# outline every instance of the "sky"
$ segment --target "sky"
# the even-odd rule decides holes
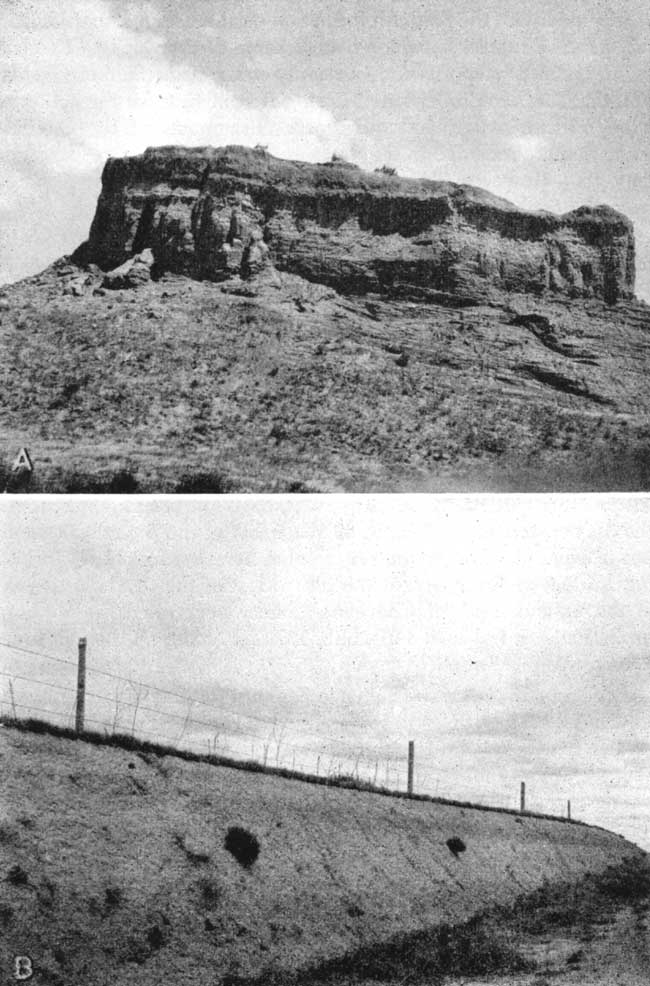
[[[323,773],[355,773],[404,790],[407,741],[414,740],[416,791],[510,807],[518,806],[520,781],[526,781],[528,808],[562,815],[570,798],[574,817],[612,829],[650,850],[650,734],[647,727],[650,692],[650,497],[646,495],[156,498],[1,498],[0,503],[0,697],[4,714],[11,714],[11,686],[18,713],[72,723],[78,638],[88,638],[87,715],[91,728],[114,728],[238,757]]]
[[[369,169],[388,163],[403,175],[474,183],[527,208],[565,212],[583,204],[609,203],[635,222],[638,252],[637,294],[650,300],[650,201],[647,194],[650,117],[650,8],[645,0],[387,0],[79,0],[0,0],[0,284],[35,272],[86,238],[100,187],[100,172],[106,157],[140,153],[149,145],[172,143],[193,144],[264,143],[275,156],[328,161],[334,151]]]

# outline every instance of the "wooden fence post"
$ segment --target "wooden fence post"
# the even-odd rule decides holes
[[[82,733],[84,729],[85,701],[86,656],[86,638],[80,638],[78,644],[78,668],[75,729],[78,734]]]
[[[526,785],[522,780],[520,790],[520,811],[523,813],[525,810],[525,797]]]
[[[567,802],[567,816],[568,820],[571,820],[571,802],[569,799]]]
[[[9,684],[9,689],[10,691],[12,710],[14,722],[17,718],[15,701],[13,683],[10,679]]]
[[[407,789],[409,796],[413,794],[413,785],[414,763],[414,741],[410,740],[408,746],[408,770]]]

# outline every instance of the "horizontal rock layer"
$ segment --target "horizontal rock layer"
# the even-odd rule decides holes
[[[486,297],[492,289],[602,298],[609,303],[634,295],[634,239],[631,221],[608,206],[582,207],[560,216],[545,212],[527,212],[483,190],[448,182],[406,179],[382,171],[369,173],[340,160],[318,165],[276,159],[263,150],[231,146],[222,148],[151,147],[141,156],[108,160],[103,171],[102,189],[88,241],[79,248],[75,259],[111,270],[146,248],[152,249],[158,272],[169,271],[217,281],[236,273],[246,277],[270,266],[349,292],[382,292],[396,295],[439,291]]]

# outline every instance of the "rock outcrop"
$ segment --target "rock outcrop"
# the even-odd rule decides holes
[[[434,297],[441,293],[487,299],[493,290],[573,297],[599,297],[611,304],[634,295],[634,239],[631,221],[608,206],[582,207],[560,216],[542,211],[530,213],[481,189],[442,181],[404,179],[383,170],[371,174],[341,160],[317,164],[280,160],[261,150],[236,146],[189,148],[173,147],[149,148],[142,156],[109,159],[104,168],[101,193],[88,240],[75,253],[77,263],[96,263],[104,270],[112,270],[148,248],[153,252],[156,272],[182,273],[198,279],[221,280],[237,274],[246,277],[277,269],[351,293],[372,291],[393,296]]]

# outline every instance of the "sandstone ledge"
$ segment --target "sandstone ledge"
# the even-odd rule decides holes
[[[487,299],[494,290],[573,297],[599,297],[611,304],[634,295],[634,236],[631,221],[608,206],[582,207],[563,215],[526,211],[479,188],[442,181],[403,178],[383,172],[366,172],[344,161],[315,164],[277,159],[264,150],[236,146],[187,148],[171,147],[149,148],[143,155],[108,160],[103,171],[101,192],[88,241],[79,248],[74,259],[110,270],[148,247],[154,253],[156,273],[170,271],[201,279],[222,280],[234,274],[253,274],[260,263],[328,285],[347,293],[377,292],[392,295],[441,291]]]

